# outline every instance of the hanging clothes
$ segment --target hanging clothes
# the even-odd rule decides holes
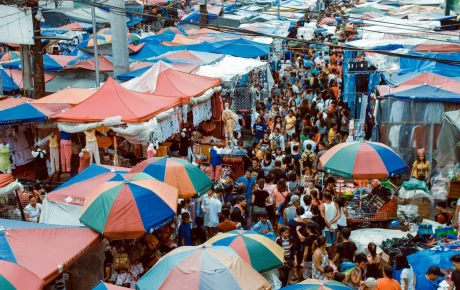
[[[0,170],[5,171],[9,170],[11,169],[10,156],[10,148],[9,144],[0,144]]]
[[[39,148],[38,147],[37,151],[32,151],[32,155],[34,159],[34,169],[36,174],[36,178],[40,180],[45,180],[49,178],[46,160],[46,151]]]

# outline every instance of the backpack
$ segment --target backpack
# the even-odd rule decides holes
[[[130,268],[130,259],[128,254],[126,253],[116,253],[113,260],[114,269],[118,270],[119,269],[126,269],[126,270]]]
[[[307,157],[306,160],[302,161],[304,162],[304,167],[310,167],[310,169],[313,165],[313,163],[311,159],[312,158],[310,158],[313,153],[314,152],[310,152],[309,155],[307,152],[306,157]]]

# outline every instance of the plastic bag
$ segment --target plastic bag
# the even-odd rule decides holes
[[[399,218],[405,222],[416,222],[418,221],[420,216],[418,212],[418,206],[409,204],[410,205],[398,205],[397,216]]]
[[[412,178],[408,181],[403,182],[402,187],[403,187],[407,190],[412,190],[419,189],[429,192],[426,182],[422,181],[419,180],[415,178]]]

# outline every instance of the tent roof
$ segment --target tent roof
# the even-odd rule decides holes
[[[1,69],[2,76],[1,76],[3,88],[4,91],[9,91],[18,90],[23,88],[23,82],[22,71],[20,70],[13,70],[15,69],[9,70]],[[56,77],[48,74],[44,74],[45,79],[45,83],[55,78]]]
[[[213,78],[189,74],[175,70],[171,68],[166,68],[168,65],[160,61],[141,76],[122,84],[125,88],[144,93],[146,92],[161,96],[168,96],[177,98],[181,98],[184,104],[188,104],[191,97],[199,96],[209,89],[220,85],[222,81],[218,78]]]
[[[134,92],[126,89],[117,83],[110,77],[99,90],[89,98],[78,105],[63,113],[57,119],[57,121],[64,122],[98,122],[110,117],[121,116],[122,121],[128,123],[137,123],[146,121],[154,117],[159,113],[180,105],[180,98],[162,97],[158,96],[154,98],[150,95]]]
[[[97,90],[90,89],[74,88],[67,88],[63,90],[50,95],[32,102],[33,104],[46,103],[44,104],[57,103],[75,105],[79,104],[97,92]]]
[[[47,283],[51,282],[60,274],[58,271],[58,265],[63,265],[65,270],[67,268],[80,257],[90,250],[98,243],[102,240],[102,236],[88,228],[84,227],[76,227],[49,225],[27,222],[0,219],[0,226],[5,228],[5,231],[0,232],[0,259],[15,263],[20,265],[32,272]],[[33,240],[33,246],[30,245]],[[38,249],[47,249],[45,250],[36,250]]]
[[[225,56],[222,54],[218,54],[205,52],[185,50],[178,51],[172,51],[159,56],[150,60],[154,61],[157,60],[161,60],[170,63],[193,63],[205,65],[220,60]]]
[[[61,91],[67,88],[78,88],[82,89],[95,88],[95,80],[93,79],[82,79],[76,78],[66,77],[60,76],[62,77],[57,77],[49,82],[45,84],[46,92],[53,93]]]
[[[456,89],[452,84],[438,85],[434,85],[424,84],[422,85],[401,85],[397,87],[391,89],[387,86],[376,86],[381,96],[385,96],[408,100],[415,101],[428,101],[443,102],[447,102],[460,103],[460,87],[457,85]]]
[[[57,114],[70,107],[70,105],[66,104],[37,104],[25,103],[2,111],[0,111],[0,126],[5,125],[12,125],[22,123],[28,123],[43,122],[49,117],[53,115]]]
[[[21,97],[19,98],[8,98],[0,101],[0,111],[3,110],[14,107],[27,102],[33,101],[34,100],[26,97]]]
[[[195,64],[177,64],[165,63],[161,61],[156,64],[153,63],[153,65],[146,67],[130,71],[130,72],[120,75],[117,77],[119,80],[123,80],[125,81],[133,79],[137,77],[139,77],[145,73],[154,66],[160,63],[162,71],[167,69],[170,68],[187,73],[191,73],[195,71],[199,68],[199,66]]]
[[[440,43],[432,44],[425,44],[421,43],[423,44],[419,44],[412,48],[413,51],[428,52],[442,52],[446,53],[455,52],[460,52],[460,44],[438,44]]]
[[[72,69],[81,68],[83,69],[95,71],[95,60],[96,59],[92,58],[87,60],[81,61],[79,62],[74,65],[67,67],[67,69]],[[112,72],[114,68],[112,62],[110,61],[105,57],[101,55],[99,57],[99,68],[100,72]]]

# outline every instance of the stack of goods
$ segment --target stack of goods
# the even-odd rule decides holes
[[[417,247],[422,248],[428,248],[424,239],[419,237],[415,237],[408,233],[407,238],[395,238],[384,240],[381,245],[382,250],[390,257],[389,263],[392,264],[396,255],[401,254],[408,256],[409,255],[417,252]]]
[[[432,191],[434,199],[439,200],[445,200],[448,198],[454,199],[460,197],[460,164],[450,163],[441,170],[439,174],[435,175],[432,179]]]
[[[352,183],[344,183],[346,182],[342,179],[338,179],[335,185],[335,188],[336,192],[346,199],[350,199],[353,198],[353,194],[355,190],[355,185]]]
[[[397,215],[398,219],[404,223],[415,223],[419,222],[420,216],[418,212],[418,206],[409,204],[410,205],[399,205],[397,211]]]

